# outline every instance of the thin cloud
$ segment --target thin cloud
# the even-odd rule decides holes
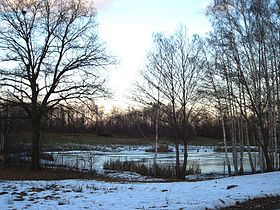
[[[97,10],[103,10],[108,8],[115,4],[117,2],[114,0],[94,0],[94,4]]]

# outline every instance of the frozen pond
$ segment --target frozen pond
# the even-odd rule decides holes
[[[56,152],[52,153],[56,164],[60,164],[78,168],[83,169],[94,169],[98,171],[102,171],[104,162],[111,160],[115,160],[126,161],[124,160],[142,162],[146,164],[154,164],[155,158],[155,153],[151,152],[144,151],[150,147],[144,146],[129,146],[112,147],[108,146],[108,147],[98,150],[78,151]],[[188,165],[197,164],[200,166],[202,173],[227,173],[227,167],[225,167],[225,156],[224,152],[215,152],[214,147],[208,146],[189,146]],[[156,157],[156,162],[160,164],[166,164],[170,165],[175,164],[175,152],[166,152],[164,153],[158,153]],[[250,172],[250,167],[247,153],[245,151],[243,162],[244,170]],[[253,153],[253,160],[258,166],[259,158],[256,153]],[[181,152],[180,160],[183,160],[183,153]],[[229,156],[232,163],[232,157],[230,152]],[[232,171],[234,170],[232,166]]]

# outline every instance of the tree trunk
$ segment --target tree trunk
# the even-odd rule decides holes
[[[251,148],[251,146],[249,138],[249,130],[248,130],[249,128],[247,120],[245,123],[245,136],[247,147],[248,154],[250,166],[251,168],[251,172],[254,173],[255,173],[256,169],[255,171],[255,167],[252,159]]]
[[[273,171],[273,167],[271,159],[269,155],[267,146],[262,144],[261,145],[261,146],[265,160],[266,170],[266,172],[270,172]]]
[[[32,119],[32,143],[31,160],[31,170],[37,171],[41,169],[40,162],[40,147],[39,145],[40,141],[41,123],[40,119],[39,118],[36,118]]]
[[[180,173],[181,175],[180,170],[180,160],[179,153],[180,153],[179,149],[179,145],[178,141],[175,142],[176,156],[176,168],[175,166],[176,170],[176,178],[179,179],[180,179]]]
[[[239,134],[237,135],[239,135],[240,149],[239,147],[240,151],[240,166],[239,173],[242,174],[244,173],[243,160],[244,144],[243,126],[243,120],[241,116],[240,119],[238,121],[238,130]]]
[[[188,155],[188,146],[187,141],[188,140],[184,139],[184,157],[182,171],[182,179],[185,179],[187,167]]]
[[[265,159],[265,166],[266,172],[270,172],[273,171],[273,167],[271,159],[269,153],[268,149],[269,143],[269,137],[266,138],[265,133],[265,131],[262,119],[259,120],[260,132],[260,143],[261,149],[263,153],[263,155]]]
[[[231,175],[231,168],[230,161],[228,155],[228,150],[227,146],[226,133],[224,118],[223,115],[221,118],[222,122],[223,138],[223,140],[225,148],[225,152],[226,162],[228,169],[228,174]]]
[[[232,157],[233,163],[235,174],[238,174],[238,164],[237,149],[236,132],[235,119],[233,119],[231,123],[231,128],[230,128],[232,148]]]
[[[7,165],[7,146],[6,146],[8,134],[9,126],[8,122],[7,124],[8,119],[7,114],[7,110],[1,110],[1,119],[2,117],[1,124],[1,131],[0,148],[0,169],[1,167],[5,168]]]
[[[280,168],[279,159],[279,149],[278,147],[280,132],[279,133],[280,127],[280,91],[279,93],[280,89],[279,81],[280,83],[279,76],[279,71],[275,71],[276,75],[275,78],[276,78],[275,82],[276,86],[276,105],[275,121],[275,127],[274,125],[275,130],[275,134],[274,144],[275,152],[276,162],[275,160],[276,165],[276,169],[278,169]]]
[[[274,148],[274,162],[276,171],[278,168],[279,170],[279,163],[278,150],[278,146],[277,133],[276,122],[274,122],[273,132]]]

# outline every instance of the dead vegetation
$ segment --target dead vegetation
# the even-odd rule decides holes
[[[127,160],[123,161],[119,159],[115,160],[110,160],[105,162],[103,168],[107,170],[122,171],[128,171],[135,172],[141,175],[149,177],[160,178],[171,180],[175,180],[175,174],[176,174],[174,165],[170,164],[160,164],[156,163],[152,164],[147,164],[140,162]],[[202,174],[201,173],[201,169],[198,163],[192,163],[194,164],[190,165],[186,171],[186,175]]]
[[[98,178],[97,174],[93,172],[89,172],[85,173],[77,171],[65,169],[51,168],[43,168],[42,170],[38,171],[32,171],[31,172],[29,168],[7,168],[3,169],[0,169],[0,180],[55,180],[76,179],[96,179]]]
[[[244,202],[236,202],[235,206],[227,207],[219,209],[221,210],[237,210],[241,209],[252,210],[271,209],[271,210],[275,209],[279,209],[280,203],[280,196],[266,196],[268,197],[261,198],[249,199],[248,201]]]

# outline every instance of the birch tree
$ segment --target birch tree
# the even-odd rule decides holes
[[[275,81],[279,81],[279,49],[279,1],[263,1],[259,0],[255,1],[222,0],[220,1],[213,1],[213,4],[208,8],[208,13],[214,28],[213,34],[218,42],[220,51],[225,55],[227,71],[221,75],[227,76],[229,84],[228,89],[228,101],[233,109],[231,114],[235,116],[238,121],[232,121],[232,133],[231,133],[233,140],[237,135],[239,144],[244,144],[244,132],[247,136],[247,144],[249,144],[248,137],[256,139],[261,149],[261,155],[264,159],[264,167],[266,171],[271,171],[278,167],[279,159],[278,147],[279,137],[279,121],[275,120],[279,117],[279,107],[277,107],[277,97],[279,97],[279,88]],[[242,125],[243,122],[242,117],[246,122],[247,131],[243,132]]]

